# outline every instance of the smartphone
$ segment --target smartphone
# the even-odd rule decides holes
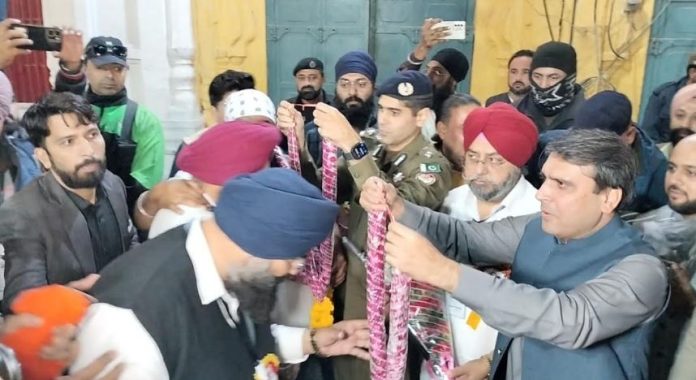
[[[432,28],[438,28],[445,27],[450,31],[450,35],[443,38],[449,40],[466,40],[466,21],[443,21],[432,26]]]
[[[33,45],[20,46],[23,48],[31,50],[46,51],[60,51],[62,44],[62,32],[60,28],[54,27],[47,27],[38,25],[18,24],[13,24],[11,28],[21,28],[25,29],[29,39],[33,41]]]

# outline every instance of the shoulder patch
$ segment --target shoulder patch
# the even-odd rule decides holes
[[[442,168],[440,164],[438,163],[423,163],[421,164],[420,165],[420,172],[423,173],[440,173],[442,172]]]
[[[431,173],[420,173],[416,175],[416,179],[428,186],[432,185],[433,184],[437,181],[437,176]]]

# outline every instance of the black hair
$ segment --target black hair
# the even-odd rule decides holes
[[[50,92],[50,93],[28,108],[21,121],[21,125],[25,128],[33,145],[37,147],[44,147],[46,137],[50,135],[50,130],[48,126],[48,118],[55,115],[75,114],[80,124],[85,125],[93,124],[98,122],[98,118],[92,107],[83,97],[67,92]]]
[[[547,144],[544,153],[546,157],[552,153],[558,154],[562,159],[578,166],[590,166],[594,168],[594,180],[596,184],[596,192],[609,188],[622,190],[622,198],[618,208],[626,207],[632,200],[634,195],[634,183],[638,168],[638,161],[631,147],[623,143],[616,133],[595,129],[584,129],[580,130],[572,129],[564,137]]]
[[[521,57],[526,57],[533,58],[534,56],[534,51],[526,49],[522,49],[514,53],[510,58],[507,66],[510,67],[511,62],[515,59]]]
[[[433,99],[432,95],[423,95],[419,96],[415,96],[411,99],[406,100],[400,99],[404,106],[412,111],[413,115],[417,114],[421,110],[425,108],[431,108],[432,110],[433,104]]]
[[[208,91],[210,103],[215,108],[221,100],[222,101],[227,93],[247,89],[255,89],[255,81],[253,76],[246,72],[231,70],[226,70],[215,77],[210,83]]]
[[[481,106],[480,101],[471,95],[467,94],[460,93],[456,93],[448,97],[443,104],[441,110],[441,116],[439,120],[440,121],[446,124],[448,123],[452,115],[452,111],[458,107],[467,106],[473,106],[471,105]]]

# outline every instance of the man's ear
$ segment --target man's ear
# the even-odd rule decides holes
[[[52,165],[49,154],[43,147],[36,147],[34,150],[34,155],[45,170],[50,170],[52,166]]]
[[[431,109],[426,107],[427,108],[423,108],[416,113],[416,123],[419,128],[423,128],[430,117],[430,116],[432,112]]]
[[[624,194],[622,189],[618,188],[608,188],[604,190],[605,194],[600,208],[603,213],[608,214],[615,212],[621,203]]]

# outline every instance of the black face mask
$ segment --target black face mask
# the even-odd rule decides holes
[[[688,128],[680,127],[682,128],[675,128],[670,130],[670,140],[673,146],[676,146],[677,143],[688,136],[689,136],[693,134],[695,132]]]
[[[318,90],[311,86],[303,86],[298,92],[298,98],[303,99],[301,100],[311,101],[315,100],[319,97],[321,93],[321,89],[318,89]]]
[[[368,98],[368,100],[364,101],[356,96],[350,96],[343,101],[336,95],[334,99],[334,104],[339,111],[345,116],[353,127],[359,130],[364,130],[372,117],[374,109],[374,102],[372,97]],[[359,104],[349,106],[346,104],[352,102],[356,102]]]
[[[553,116],[559,113],[573,101],[574,97],[577,92],[576,87],[576,73],[565,78],[555,85],[544,89],[541,88],[531,79],[531,99],[544,116]]]
[[[126,87],[114,95],[99,95],[95,93],[88,87],[85,97],[88,102],[92,105],[103,108],[103,107],[118,106],[127,104],[128,99]]]

